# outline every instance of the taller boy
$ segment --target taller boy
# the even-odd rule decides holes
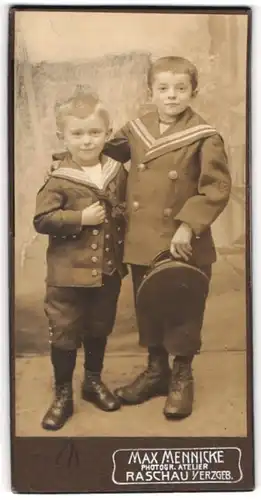
[[[212,263],[217,259],[210,227],[225,207],[229,198],[231,183],[223,141],[218,133],[191,109],[190,105],[197,92],[198,76],[196,67],[187,60],[180,57],[164,57],[152,64],[148,76],[148,84],[156,109],[126,124],[117,134],[117,138],[128,142],[132,164],[128,178],[127,201],[128,223],[125,242],[124,261],[131,265],[135,295],[150,262],[161,251],[169,247],[174,258],[186,260],[203,270],[210,278]],[[191,366],[194,355],[199,352],[201,344],[201,330],[204,312],[203,308],[194,322],[164,331],[164,326],[153,322],[151,318],[139,318],[139,328],[140,344],[149,348],[148,368],[136,378],[133,383],[117,390],[118,397],[127,404],[138,404],[155,395],[168,394],[164,412],[165,416],[171,418],[181,418],[189,415],[192,410],[193,396],[193,380]],[[169,354],[175,356],[171,377],[168,360]],[[113,143],[109,143],[107,151],[113,152]],[[190,342],[184,344],[183,337],[190,338]]]

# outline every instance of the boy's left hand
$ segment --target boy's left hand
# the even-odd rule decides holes
[[[192,230],[186,223],[182,223],[174,235],[171,241],[170,247],[170,251],[174,258],[178,259],[182,258],[186,261],[188,261],[192,254],[192,248],[191,244],[192,234]]]

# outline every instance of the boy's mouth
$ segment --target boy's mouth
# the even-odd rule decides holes
[[[80,151],[83,152],[91,152],[95,150],[95,148],[81,148]]]
[[[180,105],[180,103],[176,102],[169,102],[165,103],[165,105],[173,107],[176,107]]]

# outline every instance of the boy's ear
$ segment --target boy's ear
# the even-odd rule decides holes
[[[147,89],[148,100],[151,101],[152,97],[152,90],[149,86]]]
[[[58,130],[57,130],[56,134],[58,139],[61,140],[65,139],[64,138],[64,135],[62,131]]]
[[[193,90],[192,95],[193,98],[197,97],[199,91],[198,88],[197,88]]]
[[[106,135],[106,141],[110,140],[112,137],[113,133],[113,129],[111,128],[112,127],[108,128]]]

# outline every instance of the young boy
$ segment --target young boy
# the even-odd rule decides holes
[[[128,179],[127,194],[127,204],[128,224],[125,237],[124,262],[131,265],[132,275],[135,295],[151,261],[160,252],[168,248],[175,259],[181,259],[198,267],[211,277],[211,266],[216,259],[216,255],[210,227],[226,206],[229,198],[231,183],[223,141],[219,133],[190,108],[197,93],[198,75],[196,67],[187,60],[180,57],[165,57],[159,59],[151,66],[148,76],[148,83],[151,97],[156,109],[126,124],[116,135],[116,140],[106,145],[106,151],[116,158],[125,142],[124,161],[126,161],[126,152],[130,147],[131,165]],[[198,316],[195,321],[164,331],[164,324],[155,324],[150,317],[139,319],[140,344],[148,348],[148,368],[129,385],[120,388],[115,392],[124,404],[138,404],[153,396],[168,394],[163,414],[168,418],[184,418],[192,412],[193,394],[192,360],[194,355],[199,352],[201,344],[201,331],[204,309],[198,311]],[[175,357],[172,372],[169,367],[169,354]],[[185,345],[182,340],[186,336],[192,340]]]
[[[57,106],[56,119],[59,137],[63,139],[66,152],[58,167],[50,174],[48,179],[38,193],[33,227],[40,233],[49,235],[49,244],[47,252],[47,283],[45,303],[45,311],[49,321],[51,356],[54,373],[56,392],[54,400],[43,419],[42,425],[45,429],[54,430],[61,428],[73,413],[72,379],[76,361],[77,349],[83,341],[86,358],[85,380],[82,385],[82,397],[105,411],[112,411],[120,408],[119,400],[100,379],[107,339],[113,328],[122,278],[126,273],[126,267],[122,263],[124,228],[125,224],[123,214],[127,173],[121,164],[114,160],[101,154],[105,142],[109,135],[109,116],[96,95],[78,91],[67,101]]]

